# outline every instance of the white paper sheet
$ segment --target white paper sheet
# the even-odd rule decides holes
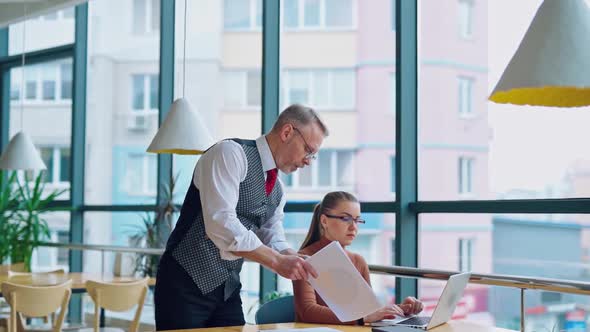
[[[345,322],[357,320],[377,310],[382,307],[372,290],[359,272],[354,266],[338,242],[334,241],[306,260],[315,268],[319,275],[317,279],[309,278],[309,282],[316,291],[334,313],[340,321]]]
[[[342,331],[333,328],[321,327],[315,327],[313,328],[302,328],[282,329],[262,330],[259,331],[268,332],[340,332]]]

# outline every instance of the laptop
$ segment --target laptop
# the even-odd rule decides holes
[[[388,319],[370,324],[373,326],[403,326],[425,330],[429,330],[440,325],[445,323],[450,320],[458,302],[461,298],[470,278],[471,273],[463,273],[453,275],[449,278],[436,306],[431,317],[421,316],[402,317],[393,319]]]

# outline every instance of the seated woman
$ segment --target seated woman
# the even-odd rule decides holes
[[[354,195],[346,192],[329,192],[315,208],[308,233],[301,247],[300,254],[311,256],[333,241],[338,241],[354,265],[370,286],[370,281],[368,264],[360,255],[347,251],[346,247],[351,244],[357,234],[359,225],[364,223],[360,216],[360,204]],[[413,297],[407,297],[400,305],[387,305],[358,321],[346,322],[341,322],[315,291],[310,284],[303,280],[293,281],[296,321],[300,322],[324,324],[347,324],[351,325],[375,322],[384,319],[391,319],[401,315],[416,314],[422,311],[423,306],[421,302]]]

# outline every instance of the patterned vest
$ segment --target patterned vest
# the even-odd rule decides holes
[[[244,259],[230,260],[222,260],[218,247],[206,236],[199,191],[192,181],[182,206],[180,216],[166,246],[166,253],[171,253],[173,258],[181,265],[190,276],[203,294],[209,293],[229,279],[239,282],[239,275]],[[259,153],[254,140],[232,139],[242,147],[247,158],[247,172],[245,180],[239,185],[239,197],[236,208],[237,217],[246,229],[256,232],[264,221],[271,217],[278,206],[283,194],[281,186],[277,183],[268,197],[265,193],[265,178]]]

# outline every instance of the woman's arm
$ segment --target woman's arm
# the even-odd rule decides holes
[[[357,321],[347,322],[341,322],[336,316],[330,308],[317,303],[315,291],[310,284],[305,281],[298,280],[293,282],[294,300],[296,316],[297,321],[308,323],[325,324],[338,324],[355,325]]]

